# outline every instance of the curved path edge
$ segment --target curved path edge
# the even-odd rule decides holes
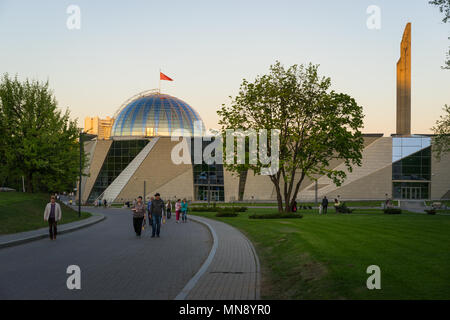
[[[218,239],[217,235],[215,231],[211,225],[205,221],[198,220],[195,216],[190,216],[190,219],[196,222],[206,226],[210,233],[213,239],[213,244],[210,252],[207,258],[201,267],[198,271],[190,280],[182,290],[175,298],[174,300],[185,300],[191,291],[196,285],[200,279],[207,270],[213,260],[217,250],[218,244]]]
[[[41,229],[24,232],[8,235],[0,236],[0,249],[20,245],[29,242],[40,240],[48,237],[48,228],[41,228]],[[58,234],[63,234],[73,232],[80,229],[91,226],[102,221],[107,218],[102,214],[89,212],[93,215],[86,219],[66,224],[58,225]]]
[[[199,270],[178,295],[175,300],[260,300],[260,265],[258,256],[254,247],[250,240],[241,232],[230,225],[223,222],[202,217],[190,215],[191,220],[204,225],[209,229],[213,238],[213,245],[209,255],[202,266]]]

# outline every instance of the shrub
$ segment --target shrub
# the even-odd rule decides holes
[[[189,209],[189,210],[193,212],[227,212],[231,213],[240,212],[245,212],[249,209],[246,207],[218,207],[198,206],[194,206]]]
[[[251,219],[298,219],[303,217],[304,216],[300,214],[288,213],[273,213],[271,214],[253,214],[248,217]]]
[[[215,212],[216,210],[216,208],[212,207],[202,206],[198,206],[200,207],[193,207],[189,208],[190,211],[195,212]]]
[[[386,214],[401,214],[402,212],[402,210],[398,208],[387,208],[382,211]]]
[[[430,209],[432,210],[425,210],[426,213],[430,215],[435,215],[436,214],[436,210],[434,209]]]
[[[248,208],[246,207],[231,207],[233,208],[235,212],[244,212],[248,211]]]
[[[352,209],[349,209],[346,205],[344,201],[341,205],[336,207],[337,213],[351,213],[355,210]]]
[[[219,212],[214,216],[219,217],[237,217],[238,215],[238,213],[232,212]]]

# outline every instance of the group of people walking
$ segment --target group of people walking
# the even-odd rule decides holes
[[[141,195],[133,203],[132,211],[133,213],[133,227],[137,236],[141,236],[142,231],[147,223],[146,214],[148,219],[148,225],[152,227],[152,238],[156,237],[160,237],[161,225],[165,223],[166,219],[171,219],[172,213],[172,203],[169,199],[166,203],[161,199],[160,193],[156,193],[154,197],[151,197],[146,206]],[[49,224],[49,235],[51,240],[56,240],[57,232],[57,224],[62,218],[62,211],[56,195],[52,195],[49,202],[46,206],[44,212],[44,220]],[[188,203],[186,199],[178,199],[175,203],[176,224],[180,223],[180,217],[183,224],[187,222]],[[101,200],[95,206],[101,206],[102,204]],[[107,207],[106,200],[103,206]]]
[[[160,193],[156,193],[155,196],[150,199],[147,204],[147,208],[146,209],[141,195],[133,203],[132,212],[133,210],[133,224],[134,230],[137,236],[141,236],[142,231],[147,223],[146,220],[146,212],[148,219],[148,224],[152,226],[152,238],[156,237],[160,238],[161,223],[165,224],[166,218],[171,220],[172,210],[172,203],[169,199],[166,203],[161,199]],[[178,224],[181,216],[183,223],[187,222],[187,218],[188,204],[186,199],[178,199],[175,204],[176,222]]]

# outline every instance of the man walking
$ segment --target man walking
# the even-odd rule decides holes
[[[145,206],[142,200],[143,198],[140,196],[137,201],[135,206],[132,208],[133,214],[133,224],[134,230],[137,236],[141,236],[143,220],[145,219]]]
[[[322,201],[323,214],[326,214],[327,212],[328,203],[329,203],[327,198],[325,195]]]
[[[154,199],[154,197],[151,197],[149,201],[147,203],[147,210],[148,216],[149,226],[152,225],[151,212],[151,204]]]
[[[59,204],[55,202],[57,201],[56,200],[55,196],[51,196],[51,202],[47,204],[44,213],[44,220],[49,222],[49,235],[51,240],[56,240],[57,232],[57,222],[61,220],[62,216],[61,208]]]
[[[149,213],[151,214],[152,224],[152,238],[156,237],[155,236],[159,238],[160,236],[161,219],[163,214],[166,215],[166,209],[164,201],[160,198],[160,194],[156,192],[155,197],[155,198],[151,203]]]

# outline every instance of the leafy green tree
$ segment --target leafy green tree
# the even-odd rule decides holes
[[[440,160],[443,154],[450,152],[450,105],[445,105],[443,109],[445,114],[441,116],[439,120],[437,120],[435,125],[432,129],[436,136],[434,139],[433,148],[434,153],[436,158]]]
[[[333,159],[342,159],[348,170],[352,172],[352,165],[361,165],[363,138],[360,129],[363,125],[363,109],[348,95],[330,90],[331,82],[330,78],[318,76],[318,65],[294,65],[286,69],[277,61],[270,69],[270,73],[256,78],[254,82],[243,80],[238,94],[232,101],[230,106],[223,105],[218,112],[222,135],[225,136],[226,129],[245,130],[280,129],[279,142],[279,171],[269,176],[276,190],[279,211],[290,212],[296,199],[302,183],[307,176],[314,181],[320,175],[327,175],[336,185],[340,185],[346,177],[345,171],[333,169],[328,166]],[[260,174],[262,169],[268,166],[258,161],[257,165],[247,163],[236,165],[227,164],[224,160],[224,165],[228,170],[238,173],[250,169],[256,174]],[[272,141],[268,138],[267,149],[271,150]]]
[[[438,7],[441,13],[444,13],[444,17],[442,21],[446,23],[450,21],[450,0],[430,0],[429,3]],[[445,69],[450,69],[450,49],[447,53],[445,64],[442,68]]]
[[[26,80],[22,83],[16,77],[12,80],[6,73],[0,81],[0,151],[3,173],[10,176],[19,175],[25,177],[27,192],[69,190],[77,179],[79,168],[79,147],[78,140],[79,132],[76,121],[71,121],[68,109],[64,113],[58,109],[56,100],[49,88],[49,84]],[[85,156],[83,155],[83,167],[85,164]]]

